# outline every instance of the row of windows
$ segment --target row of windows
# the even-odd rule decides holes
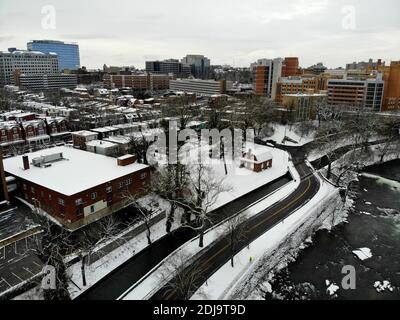
[[[118,187],[120,189],[124,187],[124,186],[128,186],[132,184],[134,179],[130,178],[129,179],[119,182]],[[84,203],[82,198],[80,198],[75,200],[75,205],[78,206],[82,205]],[[58,198],[58,204],[61,206],[65,206],[65,200],[61,198]],[[98,195],[98,192],[92,192],[91,195],[91,199],[93,200],[97,199]],[[108,186],[107,188],[106,186],[106,193],[112,193],[112,186]],[[142,181],[143,180],[145,179],[147,175],[146,173],[142,173],[140,177]],[[35,194],[36,190],[34,186],[32,186],[31,189],[31,194]],[[23,183],[23,189],[27,191],[27,185]],[[43,199],[44,195],[44,193],[42,190],[41,192],[41,196]],[[52,198],[51,194],[48,195],[49,200],[53,199]]]

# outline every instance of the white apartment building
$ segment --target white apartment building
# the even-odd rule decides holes
[[[4,52],[0,51],[0,85],[7,85],[13,83],[13,76],[15,71],[19,70],[21,74],[29,75],[36,74],[45,74],[58,73],[58,59],[57,54],[53,53],[45,54],[40,52],[9,49],[9,52]]]
[[[193,93],[199,95],[210,96],[224,93],[225,90],[223,81],[206,80],[194,79],[180,79],[176,80],[170,80],[170,90],[175,91],[181,91],[187,93]]]

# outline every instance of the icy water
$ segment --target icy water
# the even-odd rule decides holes
[[[349,214],[348,223],[337,227],[333,232],[319,231],[314,237],[313,244],[304,250],[295,262],[291,263],[288,267],[277,275],[272,283],[274,292],[279,293],[286,298],[327,299],[400,299],[400,183],[389,179],[396,179],[400,182],[400,161],[396,160],[380,166],[369,167],[360,179],[358,196],[355,200],[353,212]],[[356,290],[344,290],[341,286],[342,279],[345,275],[341,273],[343,265],[351,265],[355,267],[356,273]],[[372,257],[361,261],[352,251],[360,248],[367,248],[371,249]],[[335,294],[330,295],[327,291],[328,286],[326,280],[333,282],[339,287]],[[378,292],[374,285],[377,281],[391,283],[389,287]]]

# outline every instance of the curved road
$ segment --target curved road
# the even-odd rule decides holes
[[[280,222],[306,203],[318,192],[320,185],[318,180],[304,163],[300,163],[296,167],[302,179],[298,188],[289,196],[282,201],[277,203],[244,222],[245,231],[247,229],[246,239],[240,243],[234,253],[238,252],[267,231]],[[223,265],[230,260],[232,253],[228,237],[224,237],[217,241],[192,264],[186,268],[185,274],[194,268],[199,273],[194,282],[194,289],[198,288],[215,272]],[[151,297],[152,300],[170,300],[185,299],[184,293],[179,292],[179,285],[176,285],[176,278],[174,278]]]
[[[178,228],[178,229],[160,239],[130,259],[105,277],[89,289],[76,298],[86,300],[115,300],[151,270],[160,262],[170,254],[186,242],[196,236],[195,232],[188,228]],[[214,224],[226,218],[264,198],[292,180],[291,176],[288,174],[266,184],[255,190],[216,210],[214,215],[215,219]]]

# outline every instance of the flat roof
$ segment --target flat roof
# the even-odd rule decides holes
[[[90,131],[84,130],[80,131],[71,132],[72,135],[85,136],[85,137],[90,136],[97,136],[98,133]]]
[[[91,141],[86,143],[87,146],[90,146],[104,148],[114,147],[118,146],[116,144],[109,141],[101,140],[93,140]]]
[[[125,166],[118,166],[116,158],[109,157],[64,146],[61,146],[26,154],[29,158],[30,164],[33,158],[62,152],[64,159],[53,163],[50,167],[37,167],[31,164],[29,170],[23,170],[23,164],[22,155],[10,158],[4,159],[4,170],[11,175],[18,177],[68,196],[78,193],[138,171],[148,167],[147,165],[135,163]]]

